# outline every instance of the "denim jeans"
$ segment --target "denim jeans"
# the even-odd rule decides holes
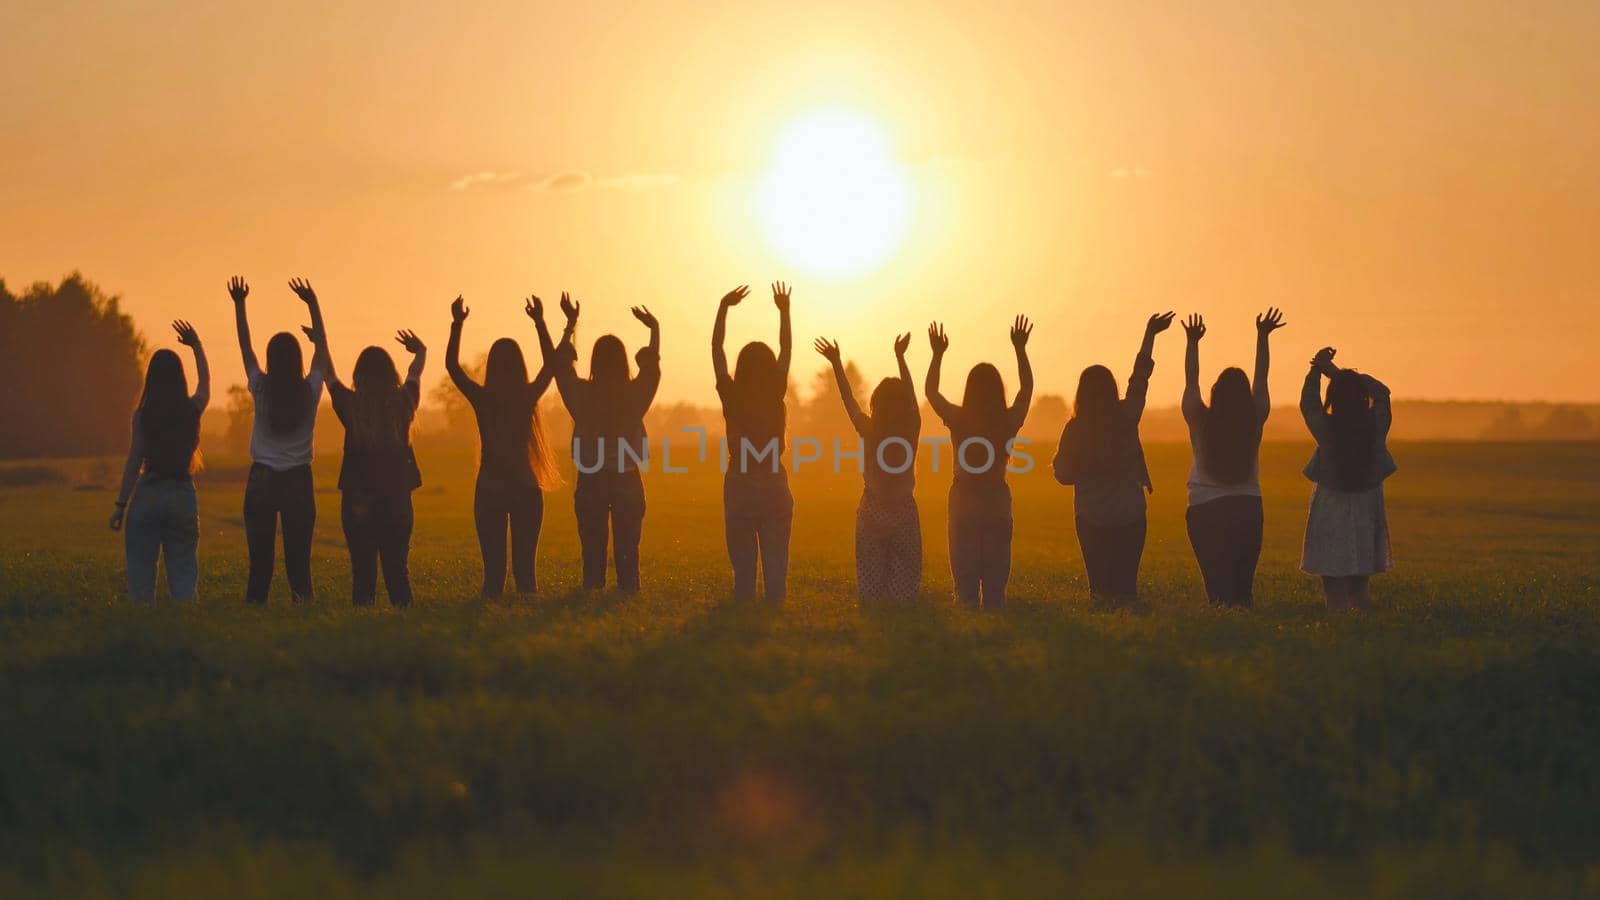
[[[603,589],[606,581],[608,539],[614,547],[614,557],[618,589],[628,593],[637,593],[640,587],[639,550],[645,506],[645,501],[641,476],[638,471],[618,472],[611,469],[579,474],[574,496],[574,503],[582,557],[583,587],[588,590]]]
[[[413,598],[408,569],[409,546],[414,522],[412,500],[409,489],[382,493],[347,491],[343,493],[341,516],[351,560],[354,604],[369,605],[374,602],[380,564],[391,604],[398,607],[408,606]]]
[[[158,557],[165,556],[168,589],[172,599],[186,601],[195,599],[197,578],[197,547],[199,535],[196,492],[192,481],[187,478],[143,478],[138,484],[127,512],[124,527],[128,591],[132,600],[148,602],[155,598]]]
[[[245,600],[254,603],[266,603],[272,579],[278,524],[281,518],[286,573],[292,597],[296,600],[311,600],[312,592],[310,557],[316,508],[311,469],[309,465],[279,471],[258,463],[251,466],[245,492],[243,511],[249,556],[249,571]]]

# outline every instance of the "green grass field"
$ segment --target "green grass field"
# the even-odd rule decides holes
[[[952,606],[944,541],[944,475],[921,478],[927,578],[920,605],[863,611],[853,597],[852,533],[858,478],[801,473],[789,597],[783,608],[730,603],[715,474],[649,477],[643,596],[581,595],[569,489],[548,497],[540,555],[541,596],[480,604],[469,460],[423,455],[412,564],[419,604],[408,611],[352,609],[331,463],[320,462],[315,604],[290,607],[280,573],[268,608],[245,608],[240,483],[202,482],[201,603],[139,607],[122,600],[121,539],[104,528],[111,494],[58,484],[0,490],[0,896],[904,896],[1273,897],[1600,896],[1600,446],[1399,445],[1388,497],[1398,570],[1374,582],[1375,614],[1335,618],[1296,566],[1309,485],[1298,477],[1306,447],[1269,444],[1263,462],[1268,529],[1254,612],[1208,609],[1182,528],[1187,447],[1149,447],[1156,485],[1143,576],[1149,615],[1091,611],[1072,527],[1070,494],[1041,471],[1011,479],[1017,501],[1011,609],[979,615]]]

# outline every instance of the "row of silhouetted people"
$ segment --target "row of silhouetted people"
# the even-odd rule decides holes
[[[524,303],[538,337],[542,363],[532,379],[519,343],[507,336],[492,343],[481,384],[459,365],[460,339],[469,310],[459,296],[452,304],[446,371],[475,413],[481,449],[473,512],[483,563],[482,597],[499,597],[505,589],[508,537],[512,577],[518,592],[533,593],[544,494],[561,479],[538,413],[540,399],[553,382],[572,419],[577,478],[574,499],[585,589],[604,588],[610,562],[622,592],[638,592],[645,499],[640,467],[649,459],[644,420],[659,385],[660,322],[643,306],[631,310],[651,335],[630,366],[626,346],[613,334],[594,341],[586,377],[579,376],[574,341],[580,306],[562,294],[562,335],[552,338],[538,297]],[[281,530],[288,586],[297,601],[312,597],[310,550],[317,512],[310,462],[316,415],[324,389],[346,434],[338,484],[356,604],[373,603],[380,571],[393,605],[412,600],[407,561],[413,524],[411,494],[422,482],[410,439],[427,349],[411,331],[395,336],[412,358],[403,379],[389,351],[370,345],[358,355],[348,387],[337,375],[317,295],[303,279],[289,284],[308,309],[312,361],[305,366],[299,338],[285,331],[268,340],[263,370],[250,336],[243,279],[228,282],[254,415],[243,513],[249,553],[248,602],[266,602]],[[1388,390],[1372,377],[1336,367],[1331,347],[1312,357],[1300,408],[1317,448],[1303,473],[1315,483],[1300,567],[1321,578],[1331,607],[1364,608],[1369,577],[1391,567],[1382,483],[1396,468],[1385,446],[1390,417]],[[1264,531],[1258,455],[1269,406],[1270,334],[1284,323],[1275,308],[1258,318],[1254,374],[1227,367],[1202,397],[1198,353],[1206,327],[1199,315],[1182,322],[1187,341],[1182,409],[1194,454],[1188,485],[1187,531],[1211,601],[1248,607]],[[758,341],[741,348],[730,371],[724,346],[727,316],[750,293],[744,285],[721,298],[712,333],[711,356],[726,432],[723,520],[735,596],[770,599],[784,596],[794,504],[781,458],[786,439],[785,402],[791,357],[790,288],[777,282],[771,292],[779,317],[778,350]],[[1104,365],[1085,368],[1052,465],[1057,481],[1074,486],[1075,524],[1092,595],[1108,604],[1134,600],[1146,531],[1146,495],[1152,488],[1139,436],[1157,337],[1175,320],[1171,312],[1150,317],[1124,392]],[[969,370],[959,404],[941,394],[941,364],[950,342],[937,322],[927,330],[932,355],[923,384],[928,404],[949,431],[956,463],[948,500],[949,559],[956,597],[973,607],[1003,607],[1010,567],[1012,523],[1008,462],[1031,402],[1033,381],[1027,350],[1032,324],[1019,315],[1010,328],[1020,384],[1010,400],[1000,370],[986,362]],[[199,336],[187,322],[177,321],[178,340],[195,352],[197,389],[190,395],[181,360],[163,348],[150,361],[111,527],[125,529],[129,595],[153,600],[158,558],[165,557],[170,595],[190,599],[196,593],[198,521],[193,471],[210,374]],[[856,588],[862,600],[907,601],[919,595],[923,538],[913,489],[922,418],[907,360],[911,334],[894,340],[899,375],[882,379],[863,410],[845,373],[838,344],[821,338],[813,346],[832,366],[848,417],[862,441],[863,494],[856,513]]]

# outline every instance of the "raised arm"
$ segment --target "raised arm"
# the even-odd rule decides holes
[[[906,353],[911,342],[911,333],[906,333],[897,337],[894,343],[894,348],[899,376],[905,385],[912,403],[914,425],[920,432],[920,406],[916,400],[914,384],[906,359]]]
[[[829,362],[834,375],[841,400],[854,429],[864,437],[868,434],[871,422],[860,407],[852,386],[849,381],[843,364],[839,345],[824,338],[817,338],[813,348]]]
[[[404,386],[408,391],[415,390],[420,399],[420,383],[426,357],[426,347],[412,330],[399,330],[396,334],[396,339],[412,356],[404,381]]]
[[[452,321],[446,349],[445,366],[447,374],[459,391],[470,399],[481,390],[481,385],[474,382],[461,366],[459,359],[461,336],[465,320],[471,311],[464,303],[464,298],[458,295],[450,306]]]
[[[581,304],[572,300],[567,292],[562,292],[560,304],[565,320],[564,330],[559,343],[555,346],[551,360],[548,365],[564,404],[570,414],[577,415],[580,398],[579,380],[575,368],[577,356],[574,339],[576,326],[581,312]]]
[[[1184,366],[1185,386],[1181,402],[1181,408],[1185,421],[1190,425],[1197,425],[1205,410],[1199,383],[1199,343],[1207,330],[1202,317],[1198,314],[1192,314],[1182,323],[1186,339],[1185,362]]]
[[[1312,436],[1320,441],[1325,429],[1326,413],[1323,406],[1321,392],[1321,377],[1337,373],[1337,368],[1332,362],[1337,350],[1331,347],[1324,347],[1316,353],[1310,362],[1309,368],[1302,387],[1300,406],[1302,416]]]
[[[209,403],[210,389],[210,374],[208,361],[198,334],[189,322],[182,320],[177,320],[172,323],[180,344],[190,347],[195,358],[196,374],[196,386],[191,398],[196,410],[203,412]]]
[[[1033,326],[1026,316],[1018,315],[1014,321],[1010,334],[1010,338],[1016,353],[1019,381],[1019,387],[1013,403],[1008,411],[1013,429],[1020,430],[1030,407],[1034,384],[1034,379],[1026,348]]]
[[[245,302],[249,291],[248,285],[242,277],[234,276],[228,283],[227,288],[235,309],[236,330],[243,364],[247,379],[253,379],[259,376],[261,372],[251,339]]]
[[[1135,423],[1141,418],[1147,397],[1149,378],[1154,368],[1153,351],[1155,337],[1170,327],[1175,315],[1172,311],[1154,315],[1149,318],[1134,365],[1134,370],[1129,379],[1123,407]]]
[[[742,301],[749,293],[748,285],[742,285],[725,294],[721,299],[714,323],[711,342],[712,359],[715,379],[719,388],[731,380],[724,345],[728,310]]]
[[[1392,408],[1390,392],[1389,388],[1377,379],[1362,373],[1361,377],[1372,400],[1374,417],[1380,439],[1386,438],[1392,424]]]
[[[931,358],[925,380],[925,394],[930,406],[947,425],[951,422],[956,408],[940,393],[939,386],[942,364],[942,358],[949,345],[949,340],[940,323],[930,323],[928,332],[931,354]]]
[[[660,383],[660,323],[647,307],[640,306],[631,308],[631,313],[650,330],[649,343],[636,354],[638,373],[631,384],[637,412],[641,417],[652,404]]]
[[[333,371],[333,366],[326,336],[326,330],[319,300],[314,290],[304,277],[290,280],[289,286],[299,299],[306,304],[312,325],[302,327],[302,331],[313,344],[313,355],[311,367],[321,371],[325,380],[337,384],[338,380]]]
[[[1268,312],[1256,317],[1257,337],[1254,373],[1252,384],[1252,391],[1259,422],[1265,422],[1270,414],[1269,373],[1270,365],[1270,333],[1285,324],[1280,309],[1270,306]]]
[[[785,384],[787,384],[792,355],[792,342],[790,308],[791,286],[781,281],[772,284],[774,303],[779,312],[780,320],[778,364],[780,377]]]

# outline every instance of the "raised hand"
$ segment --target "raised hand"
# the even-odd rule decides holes
[[[423,343],[413,331],[403,329],[396,332],[396,340],[410,353],[414,355],[424,352],[426,348]]]
[[[1206,334],[1206,327],[1202,316],[1198,314],[1191,314],[1183,323],[1186,339],[1192,343],[1196,343]]]
[[[249,287],[243,278],[239,276],[233,276],[227,284],[227,287],[230,297],[234,303],[243,303],[249,292]]]
[[[659,327],[659,323],[656,317],[644,306],[631,307],[630,311],[634,317],[647,327],[653,330]]]
[[[468,317],[470,310],[464,303],[464,299],[460,294],[452,302],[450,308],[453,322],[457,324],[461,323]]]
[[[302,278],[290,279],[289,286],[294,293],[305,303],[310,304],[317,302],[317,298],[315,293],[308,280]]]
[[[1033,326],[1026,316],[1020,315],[1015,318],[1010,333],[1010,340],[1017,349],[1025,347],[1030,336]]]
[[[544,313],[544,306],[542,300],[536,295],[530,295],[525,301],[524,313],[535,321],[541,321]]]
[[[784,282],[779,281],[772,284],[773,300],[776,307],[782,312],[788,312],[790,305],[790,300],[792,287]]]
[[[1312,369],[1330,377],[1337,373],[1338,369],[1333,361],[1337,351],[1331,347],[1324,347],[1315,354],[1310,363]]]
[[[839,365],[841,360],[841,351],[837,342],[832,342],[825,338],[817,338],[814,343],[814,349],[832,364]]]
[[[560,303],[560,307],[569,325],[573,325],[577,322],[580,312],[580,304],[571,300],[569,293],[564,291],[561,295]]]
[[[171,323],[180,344],[194,348],[198,348],[201,342],[196,331],[190,323],[184,320],[175,320]]]
[[[723,296],[720,302],[724,306],[734,306],[739,304],[749,293],[749,285],[740,285]]]
[[[894,350],[897,357],[903,357],[908,350],[911,342],[911,333],[905,333],[896,337],[894,344]]]
[[[1147,322],[1146,333],[1153,335],[1158,334],[1168,329],[1174,320],[1175,313],[1169,310],[1168,312],[1155,314],[1151,316]]]
[[[941,323],[934,322],[930,324],[928,331],[929,342],[932,352],[937,355],[945,352],[949,346],[949,340],[945,333]]]
[[[1258,333],[1264,336],[1281,327],[1285,324],[1281,310],[1275,307],[1269,307],[1266,313],[1257,316],[1255,320]]]

